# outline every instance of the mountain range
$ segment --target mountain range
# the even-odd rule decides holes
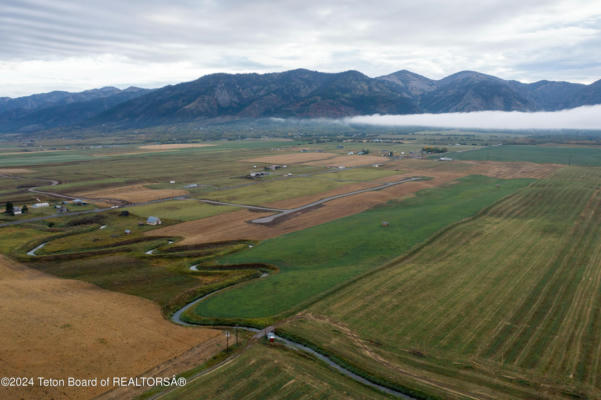
[[[369,77],[357,71],[327,73],[299,69],[278,73],[256,74],[210,74],[193,81],[150,90],[132,87],[124,90],[108,87],[75,93],[57,91],[17,98],[0,97],[0,132],[33,132],[59,128],[68,129],[103,127],[121,128],[142,127],[197,121],[202,122],[271,117],[320,118],[335,118],[355,115],[466,112],[488,110],[519,111],[553,111],[601,103],[601,80],[589,85],[565,82],[543,81],[528,84],[471,71],[459,72],[439,80],[433,80],[406,70],[374,78]]]

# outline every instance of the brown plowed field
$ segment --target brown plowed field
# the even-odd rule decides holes
[[[387,177],[367,182],[352,184],[323,193],[275,202],[265,205],[276,208],[294,208],[329,196],[348,192],[406,178],[412,176],[428,176],[434,179],[426,181],[409,182],[378,191],[364,193],[331,201],[320,207],[295,215],[276,225],[266,226],[250,223],[246,221],[273,214],[254,212],[243,210],[179,224],[151,231],[146,235],[155,236],[184,236],[183,244],[196,244],[227,240],[246,239],[262,240],[313,226],[364,211],[374,206],[395,199],[401,199],[411,195],[420,190],[437,186],[471,174],[479,174],[508,179],[513,178],[540,178],[548,175],[559,166],[545,164],[488,162],[484,163],[456,163],[453,168],[448,168],[449,164],[438,162],[408,160],[399,163],[407,173]],[[414,168],[421,164],[427,167],[423,169]]]
[[[180,196],[188,194],[187,190],[175,189],[147,189],[144,185],[139,184],[135,185],[123,186],[84,192],[73,194],[73,196],[91,199],[116,199],[123,200],[134,203],[161,199]]]
[[[193,347],[223,335],[220,331],[201,328],[188,328],[176,326],[163,318],[159,306],[148,300],[133,296],[107,291],[84,282],[53,277],[26,267],[0,255],[0,309],[2,321],[0,325],[0,376],[15,376],[65,378],[70,377],[85,378],[116,376],[135,377],[156,366],[183,354]],[[41,388],[37,385],[32,388],[0,388],[0,399],[39,399],[46,398],[87,399],[104,392],[108,388],[71,388],[67,387]],[[207,357],[217,352],[214,345],[207,346]]]

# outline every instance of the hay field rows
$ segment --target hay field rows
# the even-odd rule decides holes
[[[387,399],[388,397],[344,377],[321,363],[302,354],[277,345],[267,345],[255,344],[237,358],[209,373],[168,394],[164,399],[184,400],[189,399],[247,399],[266,400],[297,399],[301,400],[324,399],[361,399],[370,400]]]
[[[597,147],[555,146],[510,145],[497,146],[487,147],[469,151],[455,152],[449,153],[449,156],[457,160],[498,161],[507,162],[526,161],[540,163],[546,163],[587,166],[601,166],[601,149]]]
[[[410,258],[358,281],[323,300],[285,325],[285,331],[314,343],[372,375],[397,385],[418,387],[446,398],[558,398],[581,396],[588,398],[601,398],[601,338],[598,334],[601,314],[601,170],[589,168],[567,168],[518,192],[473,221],[455,227]]]

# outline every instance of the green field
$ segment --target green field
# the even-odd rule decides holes
[[[471,151],[448,153],[448,156],[458,160],[499,161],[507,162],[516,161],[526,161],[538,163],[550,163],[571,165],[592,166],[601,166],[601,148],[593,147],[579,147],[559,146],[555,147],[547,146],[523,145],[504,145],[500,146],[494,146]]]
[[[5,154],[0,157],[0,167],[11,167],[20,166],[39,165],[90,160],[92,156],[78,152],[70,151],[45,151],[43,152],[33,152],[29,153],[25,152],[12,154]]]
[[[194,220],[204,218],[239,209],[235,207],[225,206],[217,206],[199,202],[198,200],[175,200],[173,201],[137,206],[128,208],[129,211],[142,217],[157,216],[162,219],[168,219],[182,221]]]
[[[162,399],[245,399],[267,400],[272,399],[304,399],[308,400],[319,399],[386,399],[390,398],[347,378],[318,361],[298,352],[287,349],[278,345],[268,345],[254,344],[237,358],[214,371],[211,371],[162,397]]]
[[[274,264],[280,268],[280,272],[258,281],[251,282],[240,288],[236,288],[210,298],[201,303],[187,314],[188,319],[195,320],[199,316],[213,318],[251,318],[268,317],[295,308],[319,294],[349,279],[373,268],[407,251],[447,225],[472,215],[503,197],[528,184],[531,180],[503,180],[479,176],[470,176],[443,187],[421,191],[415,197],[374,208],[365,212],[265,241],[254,248],[222,258],[221,262],[234,264],[260,262]],[[388,221],[390,225],[386,228],[381,226],[381,221]]]
[[[601,398],[601,243],[601,169],[572,167],[558,171],[553,177],[535,183],[493,207],[476,219],[454,227],[409,258],[361,279],[320,301],[285,326],[284,331],[319,347],[369,375],[393,385],[416,388],[448,398]]]
[[[368,168],[357,168],[327,172],[323,171],[311,176],[294,176],[276,180],[257,181],[259,184],[248,185],[238,188],[226,190],[215,191],[204,194],[206,198],[214,200],[237,203],[259,205],[271,202],[325,192],[343,186],[355,183],[368,181],[402,173],[398,171],[382,168],[366,167]]]

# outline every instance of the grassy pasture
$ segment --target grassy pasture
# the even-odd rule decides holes
[[[357,281],[322,300],[285,326],[286,332],[316,345],[368,374],[395,385],[416,388],[448,398],[480,397],[491,398],[601,398],[601,247],[601,169],[574,167],[560,170],[552,177],[535,183],[495,206],[474,220],[454,227],[410,258]]]
[[[171,180],[176,180],[181,185],[193,183],[218,187],[246,184],[249,180],[241,178],[250,172],[249,163],[240,160],[271,153],[272,149],[290,146],[292,142],[268,141],[254,141],[216,142],[214,147],[192,148],[136,154],[131,154],[137,147],[126,146],[111,148],[108,154],[106,148],[93,149],[81,148],[66,150],[39,152],[23,152],[0,156],[0,167],[31,166],[32,172],[26,175],[28,179],[49,178],[60,180],[61,184],[52,188],[56,191],[67,192],[78,191],[128,183],[167,183]],[[24,196],[31,196],[26,191],[22,191]],[[309,166],[301,168],[306,171]]]
[[[224,206],[217,206],[206,204],[192,199],[190,200],[178,200],[132,207],[126,208],[131,212],[142,217],[157,216],[162,219],[166,219],[182,221],[189,221],[208,217],[237,209],[236,207]]]
[[[24,152],[12,154],[5,154],[0,157],[0,167],[8,167],[30,165],[41,165],[79,161],[83,161],[91,159],[91,156],[83,153],[72,151],[47,151],[45,152],[32,152],[30,153]]]
[[[458,160],[497,161],[528,161],[538,163],[550,163],[571,165],[592,166],[601,166],[601,148],[557,146],[558,147],[527,145],[504,145],[484,148],[471,151],[449,153],[448,156]]]
[[[281,200],[324,192],[342,186],[398,174],[400,172],[381,168],[366,167],[368,168],[356,168],[331,172],[325,172],[305,177],[292,177],[283,179],[259,181],[255,184],[233,189],[209,192],[204,195],[208,199],[258,205]]]
[[[351,216],[265,241],[253,248],[222,258],[221,262],[226,264],[261,262],[276,265],[281,269],[279,273],[212,297],[190,310],[187,317],[193,320],[200,316],[212,318],[254,318],[269,317],[288,310],[347,280],[381,264],[407,251],[447,225],[472,215],[501,198],[528,184],[532,180],[503,180],[479,176],[470,176],[450,185],[418,192],[416,196],[399,202],[394,202]],[[381,226],[381,221],[388,221],[391,225],[385,228]]]
[[[278,345],[268,345],[254,344],[236,359],[213,372],[208,373],[171,392],[162,398],[167,399],[258,399],[262,400],[275,399],[384,399],[390,398],[341,375],[320,362],[300,353],[290,350]]]

